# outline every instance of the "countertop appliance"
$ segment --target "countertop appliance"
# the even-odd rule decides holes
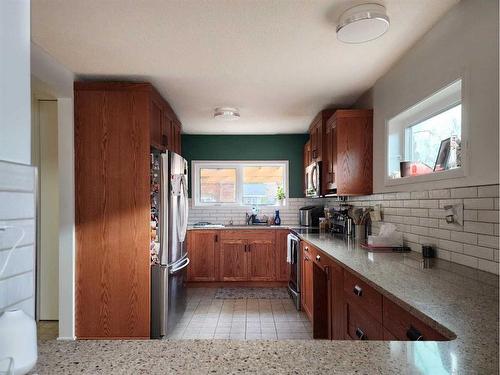
[[[352,220],[348,214],[348,210],[350,206],[339,206],[341,207],[336,207],[330,210],[331,216],[331,231],[333,234],[352,235]]]
[[[291,233],[287,237],[287,261],[290,265],[290,272],[288,286],[288,291],[295,305],[297,310],[301,310],[300,285],[301,280],[300,253],[300,241],[299,237]]]
[[[185,244],[188,220],[188,196],[187,161],[178,154],[168,151],[166,153],[152,152],[151,157],[151,217],[152,239],[151,248],[152,254],[151,277],[151,338],[160,338],[164,336],[174,328],[180,319],[186,308],[187,300],[185,283],[187,267],[190,262]]]
[[[305,168],[305,193],[306,197],[313,198],[317,198],[321,196],[321,162],[314,162]]]
[[[299,222],[300,226],[313,227],[317,227],[319,224],[319,218],[323,215],[324,211],[324,206],[318,205],[314,206],[306,206],[299,209]]]

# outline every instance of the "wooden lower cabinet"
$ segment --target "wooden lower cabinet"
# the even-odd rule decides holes
[[[346,339],[361,340],[383,340],[383,329],[381,324],[367,312],[362,308],[349,302],[345,303],[347,321],[346,326]]]
[[[220,257],[221,279],[223,281],[247,281],[247,276],[248,259],[247,256],[247,243],[245,240],[227,239],[223,239],[221,242],[221,253]]]
[[[247,267],[248,279],[251,281],[272,281],[276,279],[275,274],[275,252],[274,239],[255,239],[253,240],[249,240],[247,244],[247,260],[248,258]]]
[[[439,332],[385,296],[351,271],[335,261],[319,249],[305,241],[301,241],[301,302],[302,308],[313,324],[313,338],[324,338],[354,340],[401,340],[405,341],[420,340],[449,340],[449,338]]]
[[[445,336],[435,330],[387,298],[384,297],[383,302],[383,316],[385,328],[394,336],[393,340],[414,341],[427,341],[425,340],[439,341],[448,340]]]
[[[197,231],[189,231],[187,237],[187,249],[190,261],[187,274],[188,281],[218,281],[219,257],[219,236],[218,231],[206,230],[199,230]]]
[[[246,281],[253,282],[284,281],[288,280],[288,266],[286,262],[286,236],[289,230],[276,230],[272,229],[238,230],[229,229],[215,230],[189,230],[188,235],[188,252],[191,262],[188,268],[188,282],[211,282],[218,281],[227,282]]]
[[[287,230],[282,229],[278,229],[276,232],[275,249],[276,253],[275,257],[276,261],[276,281],[289,281],[290,273],[290,264],[286,262],[287,256],[287,237],[290,232]]]
[[[313,314],[313,263],[309,251],[309,245],[301,241],[302,248],[301,255],[301,302],[302,308],[308,317],[312,322],[314,321]]]

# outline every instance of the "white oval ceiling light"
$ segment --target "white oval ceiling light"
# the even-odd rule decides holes
[[[369,41],[377,38],[381,36],[389,29],[390,21],[386,13],[385,7],[379,4],[363,4],[361,5],[355,6],[347,10],[340,16],[339,23],[336,30],[338,39],[343,42],[355,44]]]
[[[237,108],[225,107],[217,107],[214,111],[214,118],[218,119],[222,119],[226,121],[231,121],[236,120],[240,118],[240,113],[238,109]]]

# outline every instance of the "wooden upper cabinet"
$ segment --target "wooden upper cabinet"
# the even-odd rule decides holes
[[[248,241],[247,247],[248,259],[248,279],[251,281],[270,281],[275,280],[275,256],[274,241],[267,239],[256,239]]]
[[[335,114],[337,146],[336,175],[337,194],[342,196],[353,195],[367,195],[372,193],[373,165],[373,114],[372,110],[339,110]]]
[[[219,231],[205,230],[192,231],[192,230],[188,231],[187,240],[187,248],[190,260],[190,264],[188,266],[188,281],[218,281],[219,257]]]
[[[246,240],[232,239],[222,239],[220,245],[220,258],[221,280],[224,281],[243,281],[247,280],[247,244]]]
[[[324,165],[323,172],[324,170],[323,183],[323,191],[327,194],[331,192],[336,192],[337,186],[336,180],[337,172],[337,134],[336,117],[332,116],[327,122],[326,127],[326,149]]]
[[[153,146],[161,149],[163,145],[163,125],[164,123],[162,105],[157,101],[151,99],[151,112],[150,133],[150,137],[151,137],[150,141]]]

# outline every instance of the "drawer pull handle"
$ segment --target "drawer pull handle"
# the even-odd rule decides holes
[[[320,261],[321,258],[320,255],[316,255],[316,260],[319,261]]]
[[[309,248],[307,246],[303,249],[307,252],[309,252]]]
[[[423,337],[421,333],[415,327],[411,326],[409,326],[411,327],[407,330],[406,335],[411,341],[422,341],[423,339]]]
[[[355,285],[353,289],[353,293],[358,296],[361,297],[363,291],[361,287],[357,285]]]
[[[368,339],[365,333],[359,328],[357,328],[356,331],[356,336],[361,340],[366,340]]]

